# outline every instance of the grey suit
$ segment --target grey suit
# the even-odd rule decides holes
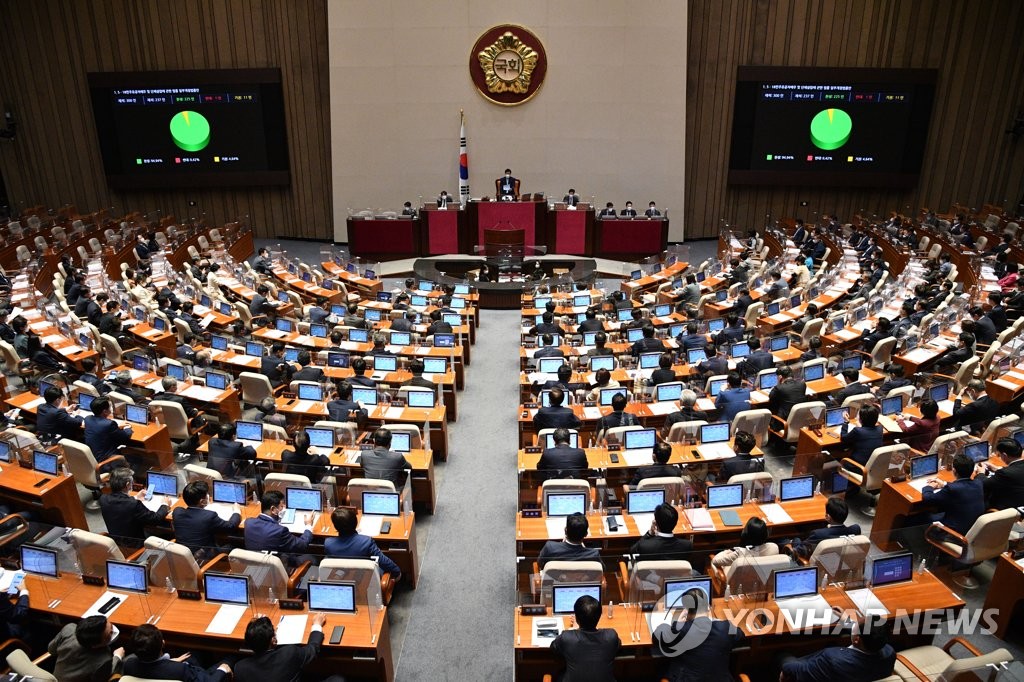
[[[410,470],[412,466],[401,453],[392,451],[378,445],[372,450],[361,453],[358,464],[363,467],[365,477],[389,480],[395,483],[397,488],[405,482],[405,471]]]

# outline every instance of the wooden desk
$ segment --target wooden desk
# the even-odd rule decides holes
[[[219,610],[220,605],[201,601],[179,601],[174,595],[157,588],[145,595],[123,593],[128,599],[107,615],[121,631],[119,645],[129,641],[135,628],[155,619],[168,648],[237,654],[244,645],[244,632],[250,620],[250,614],[242,616],[230,636],[206,633],[207,626]],[[394,666],[386,608],[381,608],[372,620],[365,607],[353,614],[329,614],[324,628],[325,639],[317,658],[306,668],[307,672],[326,675],[341,669],[352,675],[364,675],[389,681],[394,679]],[[106,587],[83,585],[79,576],[65,575],[56,580],[45,580],[30,574],[24,581],[30,592],[29,608],[38,613],[57,617],[62,623],[74,622],[105,593]],[[259,612],[274,619],[284,615],[301,615],[309,611],[282,611],[273,605],[259,604]],[[342,643],[334,646],[327,642],[335,625],[345,625]],[[307,620],[304,636],[308,637],[313,618]],[[60,602],[53,608],[49,607],[50,600],[59,598]],[[253,615],[258,611],[253,604]]]
[[[177,338],[173,331],[160,331],[145,323],[141,323],[126,329],[139,347],[146,348],[153,345],[163,357],[176,358]]]
[[[379,279],[368,279],[363,277],[358,273],[351,273],[336,263],[328,261],[320,263],[322,269],[336,279],[343,281],[347,288],[356,289],[363,296],[371,299],[375,299],[376,293],[383,290],[383,281]]]
[[[14,464],[4,464],[0,470],[0,499],[13,507],[17,511],[30,511],[39,514],[45,522],[53,525],[84,529],[89,529],[74,478],[60,475],[50,476]],[[42,485],[37,485],[42,481],[46,482]]]
[[[996,628],[993,634],[1000,639],[1005,639],[1010,625],[1024,602],[1024,567],[1012,559],[1012,554],[1008,552],[1001,555],[997,561],[997,566],[987,592],[983,610],[993,609],[997,611],[995,619]]]
[[[895,483],[887,479],[883,484],[879,497],[871,533],[872,541],[885,551],[895,551],[900,548],[894,537],[894,533],[901,528],[906,518],[927,508],[921,492],[916,489],[907,481]],[[948,482],[955,479],[954,473],[946,469],[941,469],[935,477]]]

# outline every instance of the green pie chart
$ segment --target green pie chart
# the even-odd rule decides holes
[[[171,135],[175,144],[184,151],[195,152],[202,150],[209,144],[211,137],[211,132],[208,120],[200,113],[193,111],[181,111],[173,116],[169,126]]]
[[[852,119],[847,113],[839,109],[831,108],[821,111],[811,120],[810,133],[812,143],[821,150],[829,151],[837,149],[846,144],[849,140],[852,129]]]

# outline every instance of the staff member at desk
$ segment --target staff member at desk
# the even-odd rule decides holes
[[[546,472],[545,479],[572,478],[585,478],[589,471],[589,465],[584,448],[570,447],[570,431],[565,428],[557,428],[552,435],[555,447],[545,448],[537,464],[537,471]]]
[[[155,511],[150,511],[141,500],[129,495],[133,481],[133,472],[129,467],[122,466],[115,469],[110,475],[109,482],[111,493],[102,495],[99,501],[103,518],[109,535],[121,543],[141,546],[147,535],[146,530],[148,526],[167,526],[166,516],[169,510],[168,499]],[[135,542],[125,543],[126,540]]]
[[[239,475],[242,462],[253,462],[257,456],[256,450],[251,446],[237,442],[235,424],[231,422],[226,422],[220,425],[217,437],[211,438],[208,442],[208,466],[217,471],[226,478],[233,478]]]
[[[620,210],[620,216],[623,217],[633,218],[637,217],[637,211],[634,209],[631,201],[627,201],[624,209]]]
[[[575,189],[570,188],[567,194],[563,197],[563,201],[567,206],[571,206],[576,207],[579,203],[579,196],[575,194]]]
[[[325,540],[324,547],[325,556],[330,557],[368,559],[377,559],[378,569],[381,573],[389,573],[396,582],[402,578],[401,570],[396,563],[381,551],[372,538],[357,532],[357,515],[354,507],[336,507],[331,514],[331,522],[338,533],[338,537],[330,537]]]
[[[182,498],[187,507],[176,507],[171,514],[176,541],[190,549],[200,564],[220,550],[216,545],[216,534],[227,533],[237,529],[241,522],[240,510],[236,507],[233,514],[226,520],[220,518],[218,514],[205,508],[209,502],[209,484],[201,479],[187,483],[182,493]]]
[[[557,560],[600,561],[601,557],[597,548],[586,548],[583,543],[589,532],[589,522],[585,515],[577,512],[566,517],[565,533],[562,541],[548,540],[542,548],[538,558],[540,568],[544,567],[548,561]]]
[[[614,660],[621,646],[621,641],[615,628],[597,628],[602,612],[602,604],[596,599],[588,595],[579,598],[574,605],[574,614],[578,629],[565,629],[551,642],[551,649],[566,661],[566,670],[560,678],[560,682],[615,682],[613,666]]]
[[[1001,438],[996,444],[995,450],[997,455],[1003,462],[1005,466],[997,470],[987,463],[982,463],[981,468],[989,474],[983,480],[983,485],[987,508],[1004,509],[1024,506],[1024,461],[1021,457],[1023,448],[1012,438]]]
[[[44,403],[37,408],[37,433],[41,439],[47,440],[57,437],[79,440],[82,436],[82,429],[84,421],[81,417],[72,417],[63,406],[63,392],[58,388],[52,386],[43,391]]]
[[[562,405],[565,395],[561,388],[551,388],[549,395],[549,407],[541,407],[534,416],[533,421],[534,426],[538,433],[544,428],[557,428],[561,427],[578,430],[583,424],[571,409]]]
[[[389,450],[393,435],[389,429],[379,428],[372,435],[374,448],[368,451],[364,451],[360,454],[358,463],[364,470],[365,477],[392,481],[397,489],[404,484],[407,471],[411,470],[412,466],[403,454]]]

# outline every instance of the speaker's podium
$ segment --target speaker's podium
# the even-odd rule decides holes
[[[545,247],[547,243],[546,215],[547,205],[542,194],[525,194],[517,201],[470,201],[467,206],[469,230],[474,244],[486,245],[484,229],[522,229],[524,236],[524,247]]]

